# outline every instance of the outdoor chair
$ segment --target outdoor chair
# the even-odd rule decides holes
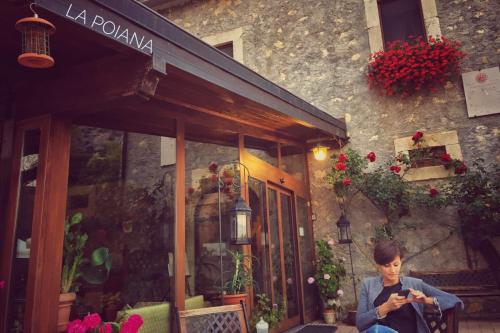
[[[242,300],[241,304],[205,308],[192,310],[176,311],[177,315],[178,331],[180,333],[247,333],[251,332],[249,326],[246,311],[245,304]]]
[[[458,333],[458,325],[459,327],[458,317],[461,307],[460,303],[457,303],[454,308],[448,309],[442,312],[442,316],[441,319],[437,318],[436,316],[430,315],[424,313],[424,317],[426,321],[427,325],[432,333]]]

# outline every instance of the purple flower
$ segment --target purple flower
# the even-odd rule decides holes
[[[324,279],[327,280],[328,280],[332,277],[327,273],[324,274]]]
[[[313,284],[315,281],[314,277],[309,277],[307,280],[308,284]]]
[[[343,290],[339,289],[337,292],[337,294],[339,297],[343,297],[344,295],[344,294]]]

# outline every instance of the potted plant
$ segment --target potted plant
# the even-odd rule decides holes
[[[241,300],[247,301],[246,287],[251,285],[253,281],[250,269],[250,256],[245,255],[237,251],[229,251],[233,265],[234,271],[230,280],[225,283],[224,288],[223,305],[239,304]]]
[[[343,295],[343,292],[340,288],[340,279],[346,275],[342,260],[338,260],[333,257],[331,245],[333,245],[333,240],[326,241],[324,240],[316,240],[317,257],[315,267],[315,273],[314,277],[308,277],[308,283],[310,284],[314,283],[317,285],[323,309],[323,315],[324,319],[327,324],[333,324],[335,321],[335,311],[340,308],[340,299]]]
[[[253,330],[255,330],[255,326],[261,318],[269,324],[269,329],[276,327],[283,318],[285,313],[285,308],[283,305],[279,306],[276,304],[272,304],[270,299],[268,295],[264,293],[260,294],[256,294],[257,301],[254,308],[252,312],[251,326]]]
[[[88,282],[92,284],[99,284],[104,282],[108,277],[111,266],[111,255],[106,247],[101,247],[93,251],[90,259],[84,259],[84,251],[88,238],[88,234],[80,232],[81,222],[83,217],[81,213],[75,213],[72,217],[65,220],[64,225],[63,264],[62,270],[61,285],[61,293],[59,299],[58,332],[63,332],[66,328],[73,303],[80,285],[77,280],[82,277]]]

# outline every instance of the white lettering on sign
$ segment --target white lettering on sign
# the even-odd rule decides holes
[[[87,10],[77,10],[73,8],[73,4],[70,3],[66,13],[66,17],[81,24],[89,26],[92,30],[96,30],[121,42],[127,44],[144,52],[152,54],[153,50],[153,39],[146,39],[145,36],[133,31],[126,27],[123,27],[111,20],[107,20],[102,16],[96,15],[91,19],[87,21]],[[86,22],[91,22],[89,25]],[[93,16],[90,14],[89,18]]]

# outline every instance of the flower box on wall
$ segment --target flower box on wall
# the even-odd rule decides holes
[[[436,92],[438,87],[445,85],[447,81],[460,74],[460,60],[465,56],[460,50],[461,42],[448,40],[444,37],[433,39],[430,35],[428,43],[421,37],[407,41],[397,41],[390,43],[387,49],[370,55],[370,61],[368,65],[368,73],[367,77],[370,88],[379,88],[389,96],[396,94],[403,96],[409,96],[421,90]]]

